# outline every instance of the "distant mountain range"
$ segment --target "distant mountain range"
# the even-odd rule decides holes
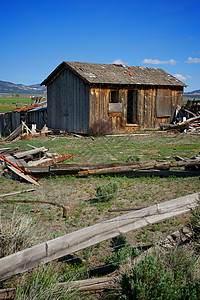
[[[14,94],[12,93],[27,94],[42,94],[46,91],[46,87],[42,86],[39,85],[41,84],[27,85],[19,84],[15,84],[10,82],[2,81],[0,81],[0,93],[9,93]]]
[[[7,93],[14,94],[12,93],[27,94],[42,94],[46,91],[46,87],[42,86],[39,84],[30,85],[16,84],[9,82],[4,81],[0,81],[0,93]],[[185,92],[184,95],[200,95],[200,89],[190,92]]]
[[[200,89],[198,90],[197,90],[190,92],[185,92],[184,95],[200,95]]]

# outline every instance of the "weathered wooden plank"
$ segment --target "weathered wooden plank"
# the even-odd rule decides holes
[[[32,183],[36,185],[40,185],[36,182],[35,178],[30,175],[25,175],[23,170],[11,162],[1,155],[0,154],[0,158],[4,160],[5,161],[7,161],[5,162],[10,164],[6,166],[8,166],[8,168],[9,168],[15,173],[21,177]]]
[[[36,189],[27,189],[29,190],[18,191],[4,194],[0,194],[0,199],[2,197],[6,197],[16,195],[23,193],[34,191]]]
[[[155,128],[156,126],[156,89],[153,89],[152,92],[152,108],[151,106],[152,113],[151,124],[151,128]]]
[[[96,278],[81,280],[66,282],[58,283],[56,289],[60,289],[66,286],[70,286],[71,289],[75,289],[83,292],[86,291],[94,292],[96,291],[105,290],[109,289],[110,290],[114,289],[114,284],[117,279],[117,277],[105,277],[101,278]],[[0,289],[0,300],[3,300],[14,299],[15,291],[16,293],[16,288],[9,288],[5,289]]]
[[[39,186],[39,185],[36,180],[35,180],[28,175],[26,175],[21,171],[15,167],[11,165],[8,165],[7,167],[16,174],[24,179],[29,182],[35,185]]]
[[[80,291],[95,291],[109,289],[114,289],[114,284],[117,279],[117,277],[104,277],[102,278],[97,278],[81,280],[73,281],[70,282],[69,285],[72,289],[77,289]],[[59,283],[57,288],[65,286],[68,283]]]
[[[6,141],[11,141],[15,139],[15,138],[19,136],[22,131],[22,124],[20,124],[5,140]]]
[[[36,154],[42,152],[46,152],[49,150],[44,147],[39,147],[41,148],[37,148],[30,150],[16,153],[13,155],[17,158],[21,158],[31,155]]]
[[[139,100],[140,98],[139,114],[139,119],[140,117],[139,122],[140,128],[143,129],[144,127],[144,90],[140,90],[140,95]]]
[[[0,259],[0,281],[17,274],[24,272],[39,265],[39,263],[46,263],[48,262],[88,247],[128,232],[166,219],[189,211],[197,206],[199,196],[197,193],[189,195],[158,204],[111,219],[79,230],[35,246]]]
[[[187,127],[188,125],[189,127],[189,123],[196,121],[200,119],[200,115],[198,116],[196,116],[192,118],[188,119],[185,121],[175,124],[170,124],[160,123],[160,127],[163,128],[179,129],[183,129]]]
[[[78,174],[79,176],[83,176],[99,174],[113,174],[129,172],[142,171],[148,170],[151,172],[158,172],[155,170],[163,170],[163,169],[167,170],[173,167],[200,166],[200,159],[189,159],[186,161],[166,162],[166,163],[146,164],[143,163],[135,165],[122,166],[110,167],[94,169],[84,171],[80,171]],[[177,172],[176,170],[175,173]]]
[[[143,176],[150,177],[173,177],[196,177],[200,176],[200,171],[183,171],[185,170],[179,171],[160,170],[128,170],[130,171],[117,172],[119,173],[113,172],[105,172],[104,175],[114,176],[118,176],[137,177],[145,177]],[[87,175],[83,173],[82,174],[80,170],[79,176],[87,176]],[[102,172],[101,174],[103,174]]]
[[[28,167],[24,169],[26,172],[26,173],[33,174],[38,174],[49,173],[49,166],[34,166],[32,167]]]

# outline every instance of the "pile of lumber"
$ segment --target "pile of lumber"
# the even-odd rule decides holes
[[[38,148],[31,145],[27,145],[32,148],[29,150],[19,150],[19,146],[13,149],[8,148],[0,149],[0,175],[3,174],[8,177],[14,173],[17,178],[20,177],[33,184],[38,185],[38,184],[35,178],[29,174],[26,173],[26,169],[30,166],[49,166],[63,161],[68,160],[73,158],[73,154],[64,154],[60,155],[56,153],[49,153],[47,148],[43,147]]]
[[[25,169],[27,173],[35,176],[40,175],[70,175],[74,174],[81,177],[85,177],[89,175],[122,175],[134,177],[139,176],[190,176],[200,176],[200,155],[192,158],[181,158],[180,156],[176,156],[174,161],[169,162],[153,163],[146,163],[134,162],[122,163],[118,162],[112,163],[86,164],[56,164],[49,166],[29,166]]]
[[[177,123],[173,124],[160,123],[161,130],[162,129],[170,129],[182,131],[184,130],[188,130],[192,128],[199,129],[200,129],[200,115],[193,117]]]
[[[174,116],[171,124],[164,123],[160,123],[161,130],[162,129],[178,130],[181,132],[196,133],[200,133],[200,101],[196,100],[191,101],[189,99],[185,106],[180,107],[178,104],[175,110]]]
[[[50,133],[52,132],[52,131],[48,129],[46,125],[40,130],[36,129],[36,124],[32,124],[30,129],[23,120],[22,122],[5,140],[5,141],[10,142],[15,140],[19,138],[24,139],[35,137],[40,137],[45,136]]]

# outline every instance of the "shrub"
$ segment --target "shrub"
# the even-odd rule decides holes
[[[90,134],[94,136],[99,136],[112,133],[111,124],[112,123],[108,120],[101,119],[101,120],[96,121],[92,126],[90,129]]]
[[[27,216],[23,215],[17,215],[16,210],[13,214],[12,219],[10,220],[2,221],[0,218],[0,257],[3,257],[11,254],[17,251],[30,247],[33,243],[34,238],[33,237],[32,231],[34,230],[33,219]]]
[[[98,201],[102,202],[106,202],[114,198],[115,197],[114,192],[115,194],[118,190],[118,185],[115,181],[114,183],[110,182],[107,184],[98,185],[95,189],[96,191],[96,196],[98,200]]]
[[[126,246],[121,248],[116,251],[113,252],[106,260],[106,264],[112,264],[117,267],[118,267],[123,263],[125,263],[132,259],[132,253],[133,251],[131,247],[130,246]]]
[[[141,160],[139,156],[135,154],[130,156],[126,159],[126,162],[140,162]]]
[[[192,299],[197,300],[199,296],[200,290],[200,283],[197,277],[193,280],[186,280],[185,275],[185,271],[182,265],[177,266],[177,268],[173,270],[172,268],[166,266],[164,259],[155,254],[152,256],[147,256],[141,261],[128,273],[123,274],[120,284],[122,289],[122,295],[121,299],[164,299],[181,299]]]
[[[113,238],[112,238],[111,242],[111,246],[112,248],[116,248],[116,250],[121,248],[125,246],[127,244],[126,237],[121,235]]]

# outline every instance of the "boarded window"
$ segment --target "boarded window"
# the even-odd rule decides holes
[[[111,113],[113,112],[118,113],[122,113],[122,103],[109,103],[108,108],[108,112]]]
[[[156,107],[157,117],[167,117],[171,116],[171,110],[172,102],[171,91],[169,90],[157,90],[156,103]]]
[[[119,103],[120,102],[119,91],[111,91],[110,94],[110,103]]]

